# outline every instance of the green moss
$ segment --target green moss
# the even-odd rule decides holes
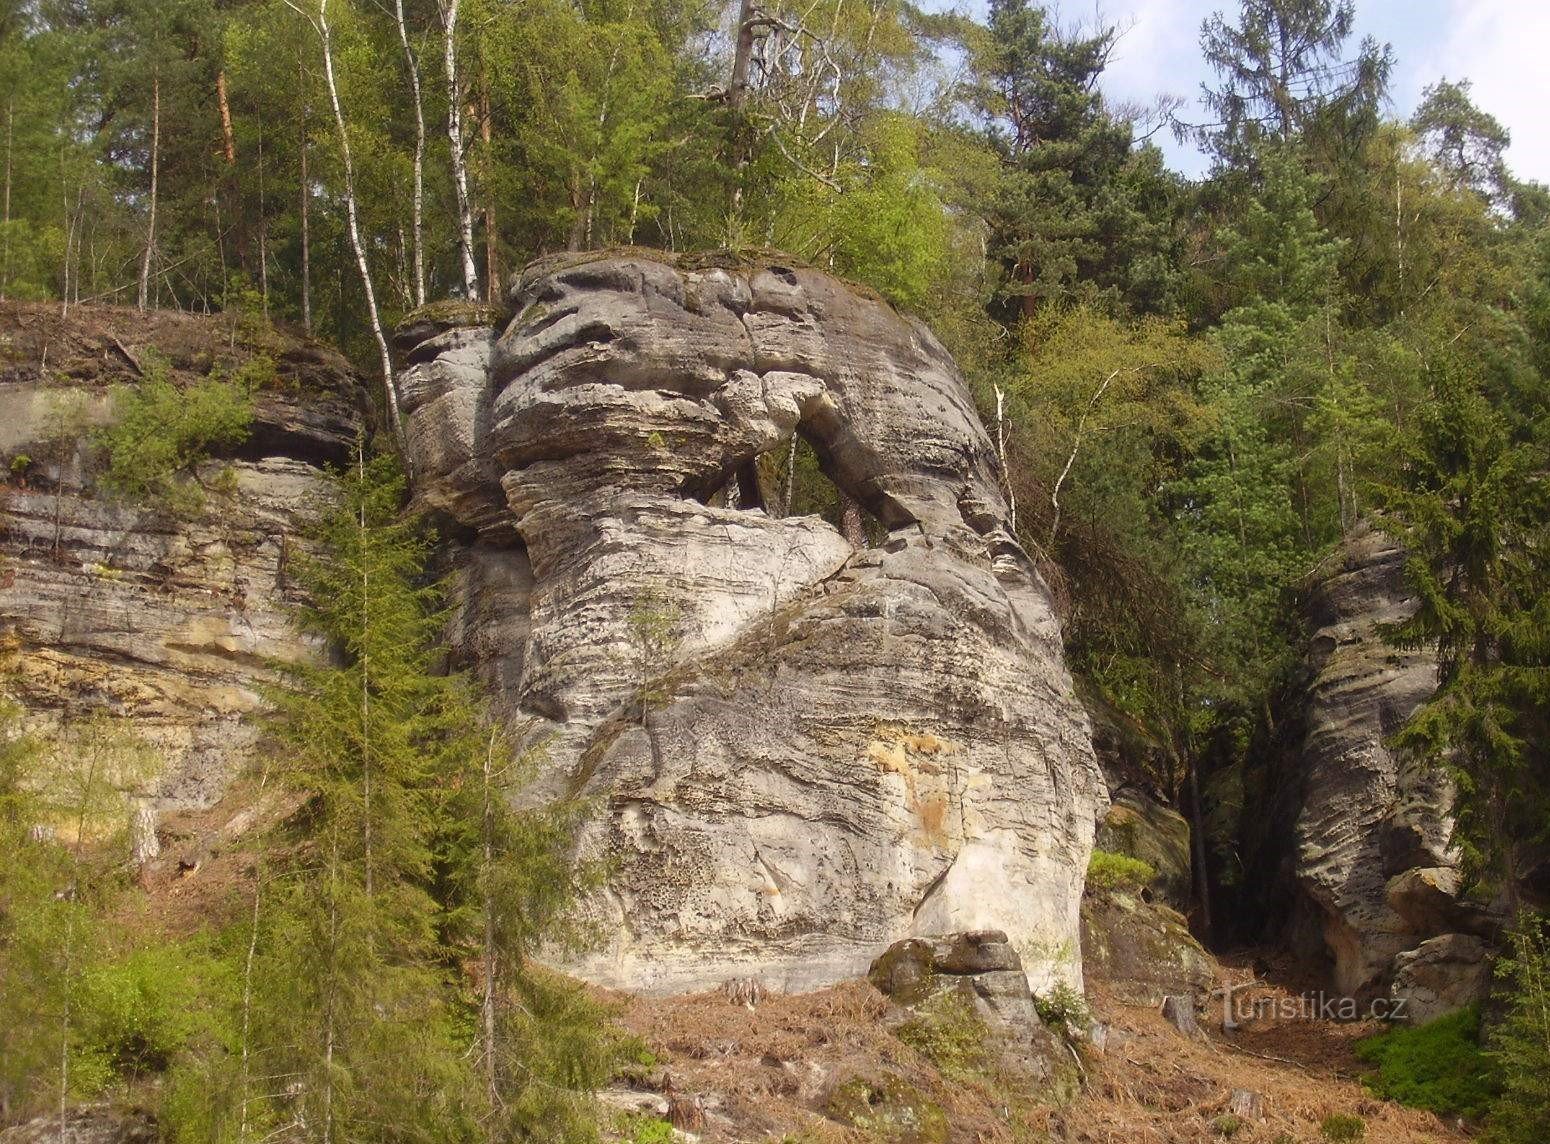
[[[1225,1113],[1216,1117],[1212,1124],[1213,1130],[1216,1134],[1225,1138],[1230,1138],[1238,1134],[1247,1125],[1243,1119],[1232,1113]]]
[[[673,1139],[673,1127],[668,1121],[655,1116],[639,1116],[630,1118],[627,1138],[631,1144],[669,1144]]]
[[[447,327],[477,327],[498,325],[505,319],[505,311],[496,305],[457,299],[444,299],[428,303],[405,316],[399,323],[401,327],[420,322],[430,323]]]
[[[954,992],[941,993],[918,1006],[912,1019],[896,1030],[898,1038],[928,1057],[944,1075],[957,1080],[984,1074],[988,1062],[985,1040],[986,1030],[966,998]]]
[[[948,1120],[945,1111],[915,1086],[894,1073],[877,1078],[857,1077],[837,1085],[831,1092],[824,1109],[832,1119],[867,1132],[882,1140],[897,1141],[903,1144],[946,1144],[950,1137]]]
[[[1483,1117],[1499,1088],[1489,1059],[1479,1044],[1479,1015],[1477,1007],[1471,1006],[1423,1025],[1399,1027],[1360,1042],[1355,1050],[1360,1058],[1378,1066],[1378,1071],[1364,1080],[1374,1094],[1414,1107],[1430,1110],[1443,1116]]]
[[[1087,874],[1087,886],[1100,890],[1144,887],[1156,877],[1156,870],[1148,863],[1126,855],[1096,849],[1091,853]]]

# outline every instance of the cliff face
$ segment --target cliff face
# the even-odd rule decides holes
[[[1310,618],[1315,629],[1310,652],[1305,736],[1300,753],[1303,804],[1296,828],[1296,880],[1333,960],[1337,988],[1349,993],[1413,989],[1414,964],[1438,961],[1434,938],[1459,928],[1489,930],[1483,914],[1458,901],[1460,882],[1456,856],[1449,847],[1451,790],[1445,776],[1433,768],[1393,754],[1384,743],[1436,688],[1435,660],[1427,653],[1399,651],[1385,641],[1378,625],[1401,621],[1415,611],[1402,579],[1403,552],[1384,534],[1367,530],[1352,537],[1325,568],[1310,598]],[[1476,938],[1452,942],[1450,952],[1468,946],[1477,956],[1461,960],[1458,974],[1444,968],[1433,974],[1454,979],[1476,975],[1484,952]]]
[[[111,384],[134,383],[149,349],[169,356],[174,375],[201,375],[222,361],[245,357],[226,327],[208,318],[97,309],[64,321],[53,307],[8,307],[0,353],[0,451],[10,478],[0,495],[0,664],[31,728],[45,737],[94,714],[121,722],[156,750],[162,769],[146,791],[161,810],[202,808],[215,802],[254,750],[263,683],[273,678],[272,664],[315,652],[292,628],[285,566],[299,518],[323,487],[322,463],[345,460],[360,422],[360,387],[343,358],[317,347],[278,338],[272,345],[281,384],[260,394],[251,437],[238,457],[209,464],[205,477],[230,463],[233,489],[207,497],[203,510],[185,518],[111,500],[94,488],[85,429],[108,418]]]
[[[455,641],[492,687],[503,715],[543,750],[541,788],[597,800],[584,846],[611,864],[610,887],[589,904],[610,940],[573,967],[595,981],[668,992],[757,975],[772,987],[806,988],[857,974],[890,942],[913,934],[1005,929],[1035,985],[1080,978],[1078,908],[1096,812],[1106,799],[1084,714],[1073,697],[1045,587],[1010,533],[990,443],[952,361],[926,329],[819,272],[774,265],[730,269],[621,254],[537,264],[513,286],[510,323],[485,325],[487,314],[434,313],[408,322],[398,336],[408,367],[400,381],[419,501],[457,521],[464,531]],[[880,523],[881,544],[858,550],[820,517],[782,516],[758,475],[760,455],[784,456],[794,433],[811,443],[827,475]]]

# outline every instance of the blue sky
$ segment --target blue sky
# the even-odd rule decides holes
[[[1474,101],[1508,127],[1514,139],[1507,158],[1517,176],[1550,183],[1550,0],[1357,0],[1358,33],[1392,44],[1397,59],[1391,93],[1393,114],[1409,116],[1425,86],[1441,78],[1472,80]],[[1200,24],[1214,9],[1237,10],[1237,0],[1096,0],[1046,0],[1064,22],[1092,22],[1094,15],[1125,30],[1104,80],[1105,91],[1111,99],[1147,102],[1162,91],[1185,96],[1191,103],[1181,114],[1188,119],[1206,74],[1198,46]],[[1206,162],[1191,147],[1178,145],[1165,131],[1156,137],[1173,166],[1192,174],[1200,173]]]

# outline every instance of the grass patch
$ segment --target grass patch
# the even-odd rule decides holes
[[[1150,864],[1127,855],[1096,849],[1091,854],[1087,874],[1087,887],[1102,890],[1127,889],[1139,889],[1150,883],[1156,876],[1156,871]]]
[[[1378,1096],[1447,1116],[1465,1116],[1476,1120],[1486,1113],[1499,1089],[1492,1066],[1479,1041],[1479,1011],[1474,1005],[1422,1025],[1399,1027],[1360,1042],[1356,1047],[1358,1057],[1379,1067],[1363,1081]]]
[[[1359,1116],[1343,1113],[1333,1113],[1324,1117],[1320,1124],[1320,1133],[1323,1138],[1333,1144],[1347,1144],[1364,1138],[1366,1125],[1364,1120]]]

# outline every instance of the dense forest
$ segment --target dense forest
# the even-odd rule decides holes
[[[1296,601],[1310,573],[1355,529],[1377,526],[1402,539],[1420,609],[1391,639],[1439,651],[1439,689],[1395,741],[1452,769],[1469,876],[1524,910],[1517,965],[1526,1001],[1502,1059],[1550,1061],[1546,958],[1530,910],[1550,895],[1550,418],[1550,188],[1515,178],[1504,158],[1510,136],[1461,77],[1431,85],[1408,120],[1393,116],[1390,49],[1353,36],[1353,0],[1246,0],[1203,21],[1199,46],[1211,71],[1197,123],[1181,99],[1116,107],[1100,87],[1120,29],[1068,22],[1033,0],[991,0],[984,19],[890,0],[525,0],[8,0],[0,17],[0,88],[5,126],[0,298],[233,313],[332,341],[373,371],[392,422],[390,329],[428,300],[497,298],[504,277],[546,252],[630,245],[678,251],[777,249],[863,285],[927,322],[960,362],[1001,450],[1020,537],[1056,593],[1078,686],[1146,744],[1152,781],[1196,828],[1196,931],[1223,942],[1256,938],[1240,826],[1252,766],[1277,738],[1278,700],[1304,649]],[[70,1020],[31,1036],[28,1014],[55,1010],[47,989],[0,1016],[0,1116],[20,1115],[116,1069],[149,1067],[198,1025],[214,1050],[190,1054],[166,1091],[178,1139],[255,1140],[281,1127],[249,1087],[306,1082],[320,1095],[306,1138],[579,1138],[584,1111],[570,1099],[635,1049],[609,1040],[580,999],[523,968],[522,953],[586,873],[554,865],[564,817],[507,814],[487,763],[497,752],[462,681],[436,674],[422,540],[395,515],[401,488],[386,462],[363,459],[321,541],[336,558],[305,569],[328,604],[306,619],[350,654],[280,703],[294,789],[318,792],[303,839],[277,845],[274,886],[247,922],[177,962],[198,965],[207,1014],[173,1016],[72,1067]],[[0,874],[0,969],[9,974],[78,948],[51,988],[103,1022],[118,988],[163,997],[173,961],[92,962],[101,924],[82,909],[100,878],[62,850],[75,894],[58,902],[45,866]],[[1528,1066],[1503,1100],[1503,1139],[1541,1139],[1543,1074]],[[0,759],[0,838],[24,848],[27,798],[20,739]],[[365,739],[316,731],[344,725],[371,672],[381,672],[382,720]],[[1165,131],[1195,140],[1212,160],[1198,181],[1169,170],[1155,141]],[[487,994],[448,1001],[462,956],[512,959],[482,976]],[[100,797],[100,774],[80,774],[57,809],[85,819]],[[531,859],[505,883],[485,870],[493,835]],[[357,804],[361,750],[378,751],[379,807]],[[481,1028],[480,1074],[459,1054]]]

